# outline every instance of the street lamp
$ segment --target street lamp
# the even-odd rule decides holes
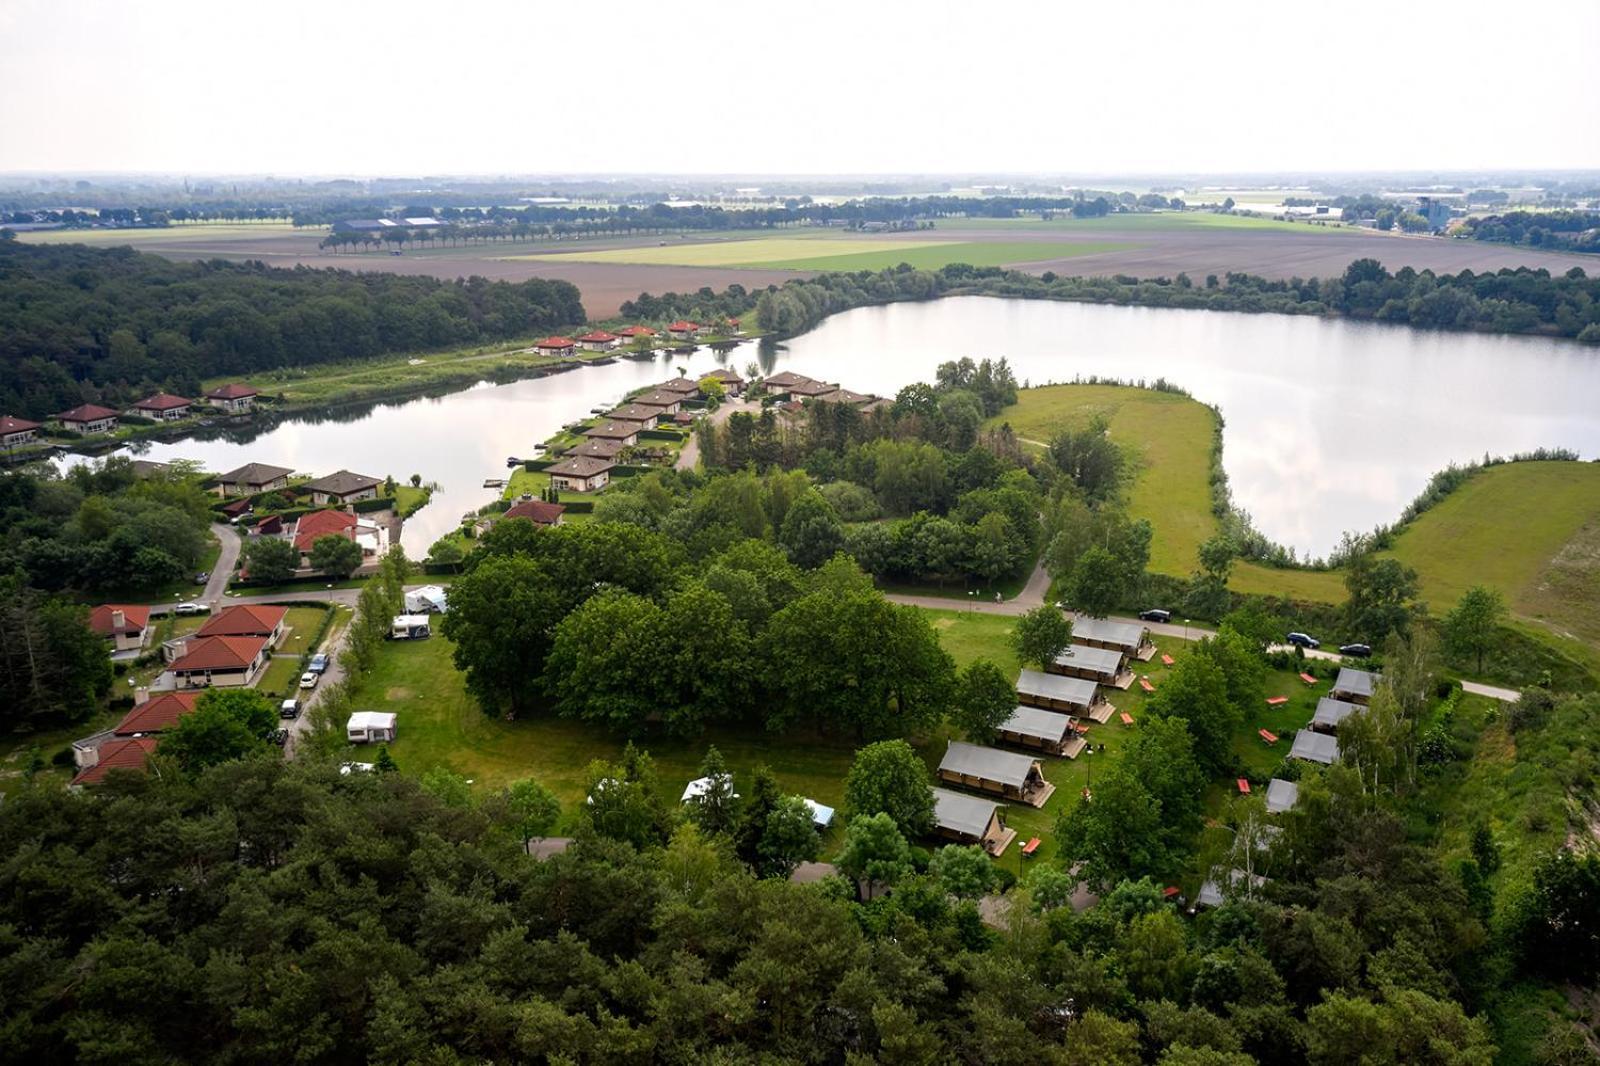
[[[975,611],[976,595],[976,590],[968,589],[969,603],[969,610]]]
[[[1189,640],[1188,627],[1189,629],[1190,620],[1186,618],[1184,621],[1184,638],[1186,642]]]
[[[1092,745],[1088,745],[1085,750],[1086,762],[1086,784],[1082,794],[1085,801],[1092,801],[1092,772],[1094,749]]]

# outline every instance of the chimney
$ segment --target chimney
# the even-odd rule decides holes
[[[126,619],[125,612],[121,609],[113,609],[111,616],[112,627],[114,631],[120,631],[125,627]]]
[[[148,687],[140,686],[135,688],[134,695],[134,705],[138,706],[142,705],[148,701],[150,696],[150,691]]]

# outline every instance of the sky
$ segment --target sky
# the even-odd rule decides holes
[[[264,3],[167,0],[0,0],[0,171],[356,176],[600,173],[868,174],[873,173],[1179,173],[1600,167],[1600,0],[1547,0],[1525,14],[1496,1],[1143,3],[808,2],[803,4],[638,2],[274,0]]]

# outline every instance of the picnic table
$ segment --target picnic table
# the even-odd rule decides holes
[[[1279,706],[1288,702],[1289,698],[1286,696],[1278,696],[1274,697],[1266,698],[1266,703],[1270,706]]]
[[[1121,720],[1125,725],[1130,725],[1134,724],[1134,720],[1130,714],[1124,711],[1125,712],[1119,712]]]
[[[1258,734],[1264,741],[1270,745],[1277,743],[1279,739],[1277,735],[1264,728],[1258,729]]]
[[[1040,837],[1031,837],[1021,849],[1021,855],[1026,858],[1031,858],[1035,854],[1041,843]]]
[[[1142,689],[1147,692],[1154,692],[1155,688],[1147,678],[1140,677],[1139,683]]]
[[[1239,793],[1248,796],[1251,792],[1250,782],[1245,778],[1239,778],[1236,783]]]
[[[1169,654],[1163,653],[1161,656],[1161,660],[1165,666],[1173,666],[1175,661]]]
[[[1301,680],[1308,685],[1314,685],[1318,682],[1316,678],[1306,673],[1303,672],[1298,675]]]

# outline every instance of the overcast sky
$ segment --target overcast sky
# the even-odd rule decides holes
[[[199,0],[0,0],[0,170],[382,175],[637,172],[839,173],[1121,172],[1600,167],[1600,0],[1548,0],[1528,8],[1466,0],[1414,2],[1047,3],[829,2],[786,4],[515,0],[222,2]]]

